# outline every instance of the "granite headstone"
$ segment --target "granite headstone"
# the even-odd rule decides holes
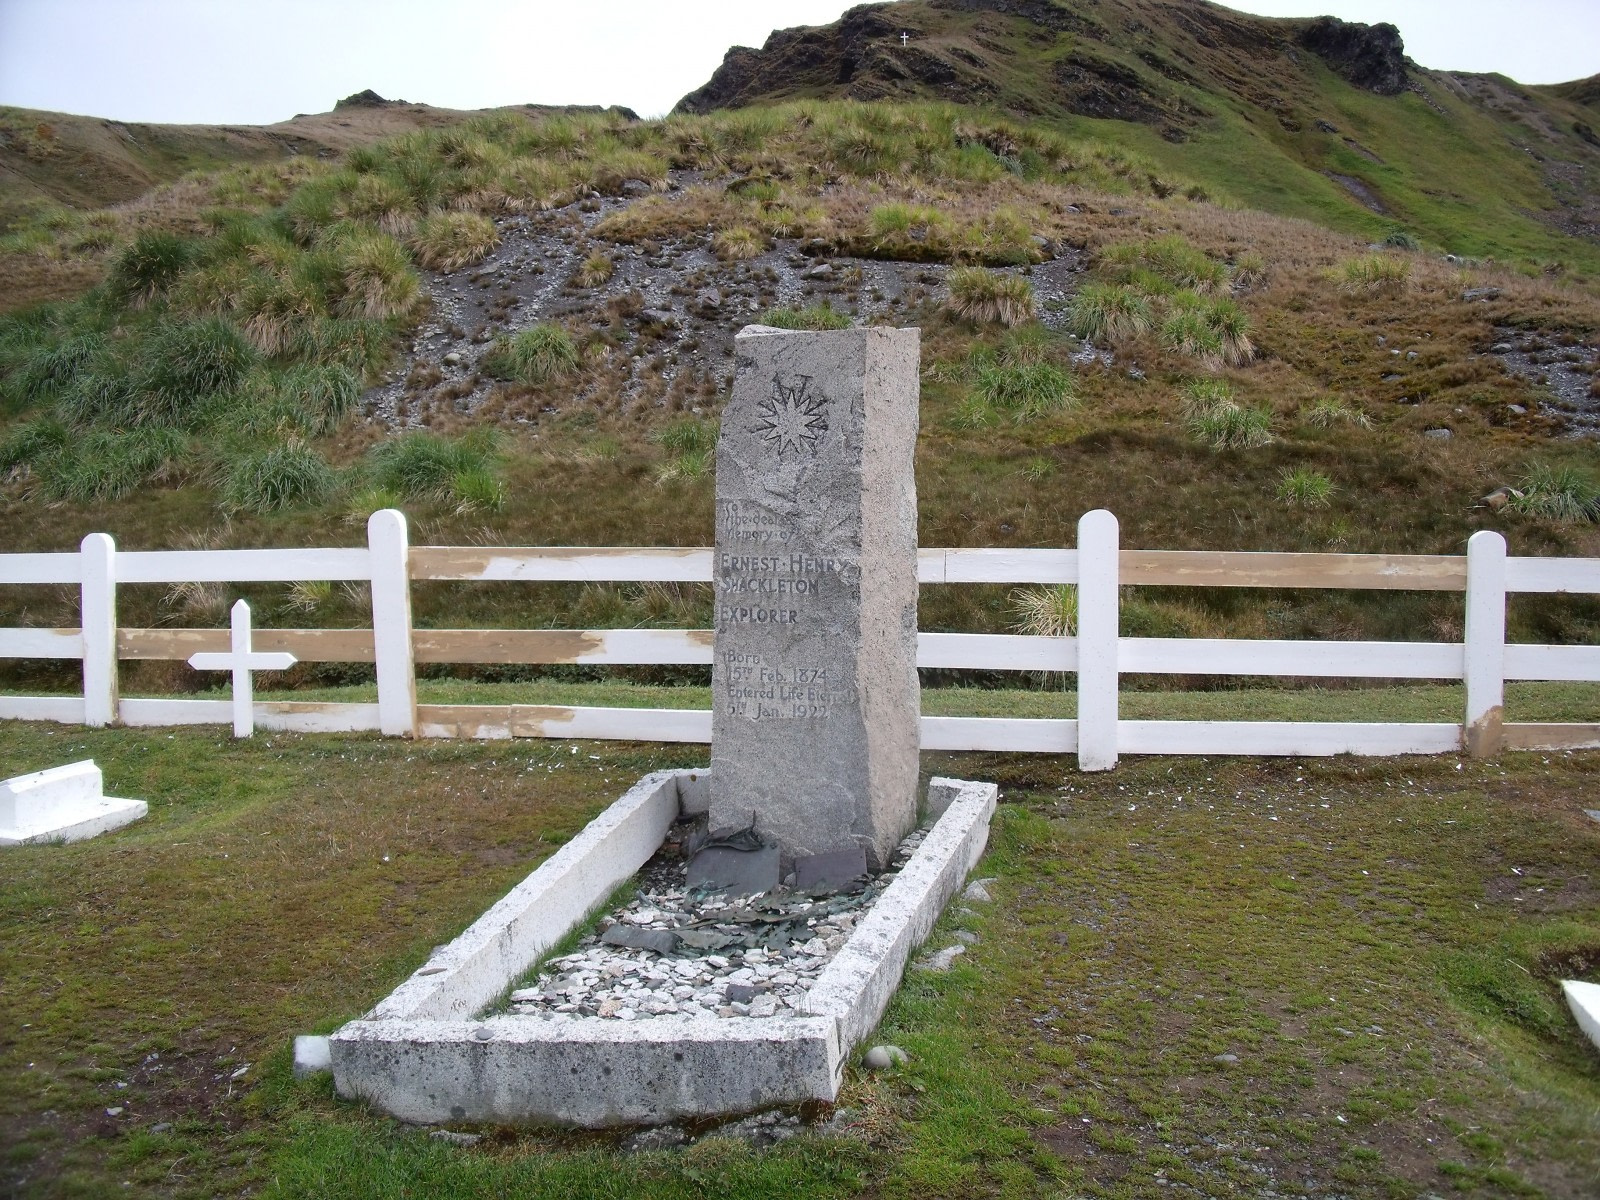
[[[749,827],[783,852],[785,869],[797,858],[860,846],[879,868],[915,822],[919,740],[919,693],[917,673],[917,516],[913,470],[918,417],[919,330],[880,328],[798,333],[751,325],[737,335],[734,391],[723,416],[716,458],[716,610],[710,824],[714,827]]]

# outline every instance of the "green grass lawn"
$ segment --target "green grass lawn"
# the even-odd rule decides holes
[[[96,731],[7,723],[0,738],[0,776],[92,755],[105,770],[109,792],[151,801],[149,819],[89,844],[6,850],[0,881],[0,1193],[27,1196],[607,1197],[1044,1196],[1589,1196],[1600,1165],[1600,1060],[1560,1005],[1558,976],[1600,977],[1600,827],[1582,810],[1600,807],[1600,755],[1374,760],[1132,759],[1107,775],[1079,775],[1068,758],[925,754],[924,770],[999,781],[1003,801],[980,873],[997,877],[994,903],[949,913],[932,940],[942,946],[959,925],[981,938],[948,976],[913,976],[878,1033],[911,1051],[911,1064],[885,1077],[849,1071],[834,1124],[762,1152],[711,1134],[682,1150],[624,1155],[616,1135],[497,1130],[465,1149],[335,1099],[328,1081],[290,1079],[288,1039],[359,1015],[646,770],[705,764],[706,748],[587,742],[414,743],[361,736],[264,735],[239,743],[213,729]]]

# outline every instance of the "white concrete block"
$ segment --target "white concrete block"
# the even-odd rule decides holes
[[[625,1023],[596,1018],[497,1016],[480,1021],[422,1022],[368,1021],[349,1023],[330,1037],[336,1086],[340,1096],[367,1101],[403,1120],[424,1124],[455,1120],[506,1123],[544,1123],[593,1127],[621,1124],[657,1124],[687,1116],[744,1111],[835,1096],[844,1061],[834,1021],[820,1018],[773,1018],[661,1017]]]
[[[1562,988],[1569,1007],[1581,1030],[1596,1048],[1600,1050],[1600,985],[1576,980],[1562,980]]]
[[[296,1079],[302,1079],[318,1073],[331,1071],[332,1067],[329,1038],[325,1036],[311,1035],[296,1035],[293,1044],[293,1074]]]
[[[0,846],[56,841],[79,841],[120,827],[147,815],[147,802],[103,796],[103,774],[92,760],[85,760],[0,781]]]

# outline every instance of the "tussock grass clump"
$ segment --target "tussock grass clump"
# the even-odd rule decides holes
[[[1324,508],[1329,505],[1334,489],[1333,483],[1327,475],[1304,466],[1285,469],[1281,474],[1276,489],[1276,495],[1279,500],[1292,507],[1307,508]]]
[[[1190,381],[1184,388],[1181,403],[1182,416],[1187,421],[1221,404],[1237,404],[1237,397],[1233,385],[1226,380],[1213,378],[1203,378]]]
[[[1067,310],[1068,325],[1074,333],[1088,341],[1111,345],[1123,344],[1150,331],[1154,319],[1152,307],[1148,299],[1132,286],[1120,284],[1085,283],[1073,298]]]
[[[20,466],[46,459],[59,452],[71,441],[73,434],[69,427],[52,417],[29,422],[14,427],[0,444],[0,471],[8,471]]]
[[[499,339],[484,360],[484,371],[496,377],[537,386],[568,376],[576,370],[579,364],[578,350],[570,334],[564,327],[550,323],[542,323]]]
[[[694,482],[705,478],[712,472],[714,465],[714,452],[704,449],[694,449],[679,453],[658,468],[655,475],[655,481],[659,487],[680,482]]]
[[[275,390],[278,398],[291,416],[297,428],[306,434],[315,435],[329,433],[354,409],[360,394],[359,379],[345,366],[312,363],[294,366],[277,379]]]
[[[717,439],[717,429],[714,422],[695,418],[684,418],[670,423],[654,435],[653,439],[670,453],[679,454],[713,450]]]
[[[761,324],[777,328],[797,330],[837,330],[850,328],[853,323],[852,315],[834,309],[829,301],[824,301],[821,305],[799,308],[771,308],[762,313],[757,320]]]
[[[945,306],[956,316],[980,324],[1020,325],[1032,319],[1034,307],[1033,289],[1028,280],[1020,276],[998,274],[979,267],[963,267],[952,270],[947,277],[949,296]]]
[[[1208,299],[1191,292],[1179,292],[1170,298],[1168,312],[1161,325],[1161,342],[1167,349],[1198,359],[1212,367],[1223,364],[1239,366],[1252,360],[1255,352],[1248,319],[1232,300],[1225,298]]]
[[[1333,397],[1324,397],[1302,411],[1302,419],[1306,424],[1316,428],[1329,428],[1342,424],[1365,430],[1373,429],[1373,422],[1365,412],[1351,407]]]
[[[869,234],[876,246],[886,247],[907,241],[924,242],[941,232],[948,224],[947,218],[938,210],[929,206],[896,202],[875,207],[871,210],[868,220]]]
[[[580,288],[591,288],[599,286],[610,280],[614,274],[615,266],[613,259],[602,252],[593,252],[585,258],[574,274],[572,282]]]
[[[343,293],[336,306],[340,316],[381,320],[404,320],[414,315],[425,300],[420,283],[403,246],[391,236],[375,232],[354,232],[336,244],[335,265],[341,277]]]
[[[1271,416],[1263,410],[1229,402],[1217,405],[1191,419],[1188,425],[1192,434],[1215,449],[1250,449],[1268,445],[1274,440],[1271,430]]]
[[[480,261],[490,253],[499,242],[499,234],[492,220],[477,213],[455,211],[430,213],[420,221],[410,239],[411,247],[422,267],[441,272],[449,272]]]
[[[995,363],[981,365],[977,368],[973,396],[997,411],[1010,413],[1019,421],[1073,408],[1078,402],[1074,381],[1066,371],[1049,361],[1021,364]]]
[[[64,500],[82,504],[120,499],[159,478],[186,449],[186,438],[177,430],[158,426],[124,431],[98,430],[74,435],[55,450],[32,460],[42,494],[50,500]]]
[[[504,509],[509,494],[504,481],[491,469],[469,469],[457,473],[451,479],[451,491],[458,513],[477,511],[499,512]]]
[[[1261,287],[1268,279],[1268,265],[1263,255],[1253,250],[1238,255],[1233,262],[1232,273],[1233,286],[1239,290],[1248,291]]]
[[[1028,636],[1063,637],[1071,636],[1075,633],[1078,616],[1078,589],[1072,583],[1045,586],[1017,589],[1010,594],[1010,604],[1014,631]]]
[[[471,504],[484,497],[485,478],[498,479],[499,440],[494,431],[482,427],[454,440],[427,432],[407,433],[377,445],[367,455],[367,469],[374,484],[388,492],[409,499]]]
[[[1591,473],[1574,466],[1551,466],[1547,464],[1534,464],[1522,479],[1508,505],[1510,509],[1521,514],[1563,522],[1579,522],[1600,520],[1600,489]]]
[[[131,418],[134,424],[192,424],[203,400],[237,389],[258,360],[257,351],[234,323],[214,317],[165,324],[145,344],[146,357]]]
[[[1192,381],[1185,390],[1183,408],[1185,423],[1192,436],[1215,449],[1243,449],[1256,448],[1269,444],[1274,440],[1271,430],[1271,415],[1267,411],[1240,403],[1231,385],[1222,380],[1207,379]]]
[[[337,488],[337,477],[331,467],[314,451],[295,439],[283,444],[236,454],[226,459],[223,464],[221,491],[224,506],[230,510],[263,513],[324,503]]]
[[[1368,254],[1344,261],[1334,270],[1341,289],[1348,292],[1402,292],[1407,287],[1412,273],[1412,264],[1409,259],[1393,254]]]
[[[1229,280],[1227,266],[1213,259],[1179,235],[1171,234],[1143,243],[1125,243],[1106,247],[1100,254],[1100,265],[1109,273],[1127,283],[1142,272],[1173,289],[1190,290],[1202,295],[1216,294],[1226,290]]]
[[[1203,310],[1193,307],[1178,307],[1169,312],[1162,322],[1160,332],[1162,345],[1169,350],[1199,359],[1210,367],[1220,366],[1223,360],[1223,342],[1220,333],[1212,327]]]
[[[766,236],[758,229],[741,225],[718,231],[712,239],[712,248],[719,258],[725,261],[739,261],[751,259],[765,252],[767,248]]]
[[[148,305],[166,293],[195,259],[197,247],[191,239],[166,231],[146,231],[137,235],[134,240],[116,259],[107,279],[113,295],[134,308]]]
[[[671,456],[656,472],[655,479],[658,486],[679,482],[691,482],[705,477],[713,469],[717,431],[715,422],[694,418],[683,418],[670,423],[652,437]]]

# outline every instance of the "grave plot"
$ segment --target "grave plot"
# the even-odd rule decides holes
[[[917,829],[902,841],[884,872],[810,883],[791,877],[792,886],[741,896],[707,883],[692,884],[685,853],[698,829],[681,822],[640,874],[637,895],[601,918],[594,932],[581,938],[575,952],[546,960],[534,981],[511,992],[505,1011],[521,1015],[569,1014],[632,1021],[665,1015],[771,1018],[802,1013],[808,991],[922,842],[927,830]]]
[[[707,773],[676,770],[648,775],[450,944],[443,947],[362,1020],[348,1023],[328,1039],[335,1086],[342,1097],[362,1099],[404,1120],[426,1123],[454,1120],[599,1126],[645,1124],[835,1098],[851,1051],[875,1028],[901,980],[908,960],[983,852],[997,798],[996,785],[935,778],[926,805],[936,820],[870,909],[861,911],[846,939],[794,1004],[775,1007],[771,1015],[665,1012],[642,1019],[582,1015],[582,1004],[567,1012],[496,1012],[512,984],[658,851],[674,823],[707,810]]]
[[[983,851],[998,792],[994,786],[935,779],[926,799],[933,826],[908,845],[918,809],[917,555],[913,455],[917,421],[918,331],[878,329],[802,334],[749,326],[736,337],[737,381],[719,436],[712,770],[649,775],[369,1015],[334,1034],[329,1045],[337,1089],[409,1120],[545,1121],[586,1126],[667,1121],[836,1097],[849,1052],[878,1024],[913,952]],[[509,990],[510,1011],[494,1013],[513,983],[657,853],[679,821],[705,817],[705,835],[657,860],[645,893],[531,987]]]

